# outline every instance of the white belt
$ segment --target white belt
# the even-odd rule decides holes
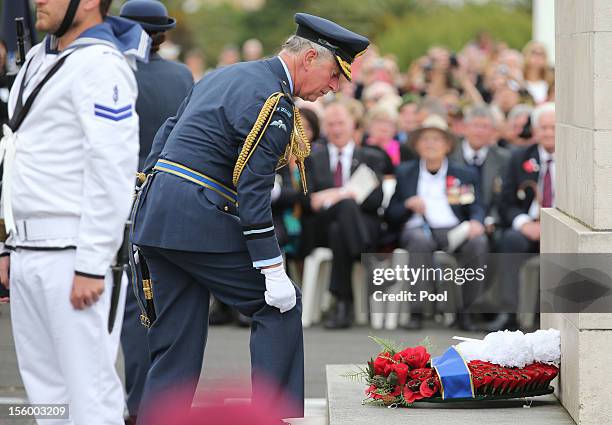
[[[52,218],[40,218],[24,220],[19,220],[15,221],[17,238],[16,239],[20,242],[60,239],[75,239],[78,237],[80,222],[80,218],[76,217],[56,217]]]
[[[13,132],[8,125],[4,124],[3,127],[3,133],[4,135],[0,141],[0,165],[4,160],[4,167],[2,177],[2,189],[1,193],[2,201],[2,206],[5,224],[6,233],[8,234],[12,232],[15,234],[16,230],[12,207],[12,194],[11,185],[13,162],[15,155],[15,144],[17,136]]]

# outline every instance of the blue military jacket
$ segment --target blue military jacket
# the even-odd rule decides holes
[[[279,57],[260,61],[241,63],[218,69],[208,74],[196,84],[181,105],[176,116],[167,120],[157,133],[145,169],[149,171],[158,159],[179,164],[204,175],[237,192],[237,206],[219,193],[167,172],[154,171],[142,193],[134,221],[133,243],[137,244],[177,250],[216,253],[248,251],[255,268],[282,262],[281,252],[274,231],[270,201],[278,160],[284,153],[293,129],[294,115],[289,78]],[[245,139],[256,121],[265,102],[272,94],[278,92],[284,93],[271,118],[260,141],[250,157],[235,188],[232,183],[233,171]]]
[[[136,104],[136,110],[139,117],[140,133],[140,146],[138,171],[143,170],[146,159],[150,152],[155,135],[157,131],[167,118],[173,116],[193,85],[193,77],[188,68],[183,64],[162,59],[157,53],[151,53],[148,63],[139,64],[135,75],[138,87],[138,96]]]

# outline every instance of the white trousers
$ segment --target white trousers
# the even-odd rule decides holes
[[[10,286],[11,320],[20,372],[30,403],[43,404],[56,403],[69,404],[70,420],[40,420],[39,424],[52,425],[123,425],[124,393],[115,366],[123,317],[127,280],[124,276],[117,315],[112,334],[108,334],[108,322],[112,281],[110,270],[105,279],[105,290],[97,303],[83,310],[75,310],[70,302],[70,297],[74,275],[75,250],[43,251],[23,250],[19,249],[11,253],[10,264]]]

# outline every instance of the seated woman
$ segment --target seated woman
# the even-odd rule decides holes
[[[274,226],[279,244],[283,252],[288,258],[297,259],[299,264],[299,269],[301,269],[302,261],[300,239],[302,231],[301,218],[304,205],[307,199],[303,192],[298,169],[294,159],[292,157],[290,161],[283,169],[278,170],[274,187],[272,193],[272,209]]]
[[[366,115],[366,125],[367,137],[365,142],[365,146],[378,150],[385,154],[386,160],[384,174],[393,174],[396,166],[400,164],[401,160],[400,142],[394,138],[397,131],[398,114],[395,108],[391,105],[379,101]]]
[[[462,267],[476,267],[483,262],[488,249],[488,244],[483,225],[484,209],[479,200],[478,176],[475,171],[446,160],[447,154],[453,150],[454,136],[449,132],[445,119],[436,115],[430,115],[411,136],[411,144],[421,159],[402,164],[396,170],[397,186],[386,212],[386,221],[393,227],[398,230],[400,246],[408,250],[411,255],[411,267],[431,267],[433,252],[439,250],[469,254],[470,258]],[[480,291],[480,285],[475,282],[463,285],[463,303],[458,307],[458,323],[462,329],[473,329],[471,317],[463,312],[475,301]],[[423,305],[417,302],[410,302],[412,318],[408,328],[417,328],[421,327]],[[427,289],[422,280],[419,284],[410,289]],[[449,234],[453,230],[453,246],[449,247]],[[458,229],[459,224],[464,230]]]

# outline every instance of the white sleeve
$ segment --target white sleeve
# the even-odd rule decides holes
[[[117,52],[105,52],[88,61],[84,71],[71,87],[76,112],[84,133],[84,157],[83,191],[80,226],[76,252],[75,272],[87,275],[104,276],[121,244],[124,226],[129,214],[137,169],[139,142],[139,123],[135,108],[137,89],[135,78],[129,66]]]
[[[513,219],[512,226],[513,230],[521,232],[520,231],[523,225],[529,222],[531,222],[534,220],[527,214],[519,214]]]

